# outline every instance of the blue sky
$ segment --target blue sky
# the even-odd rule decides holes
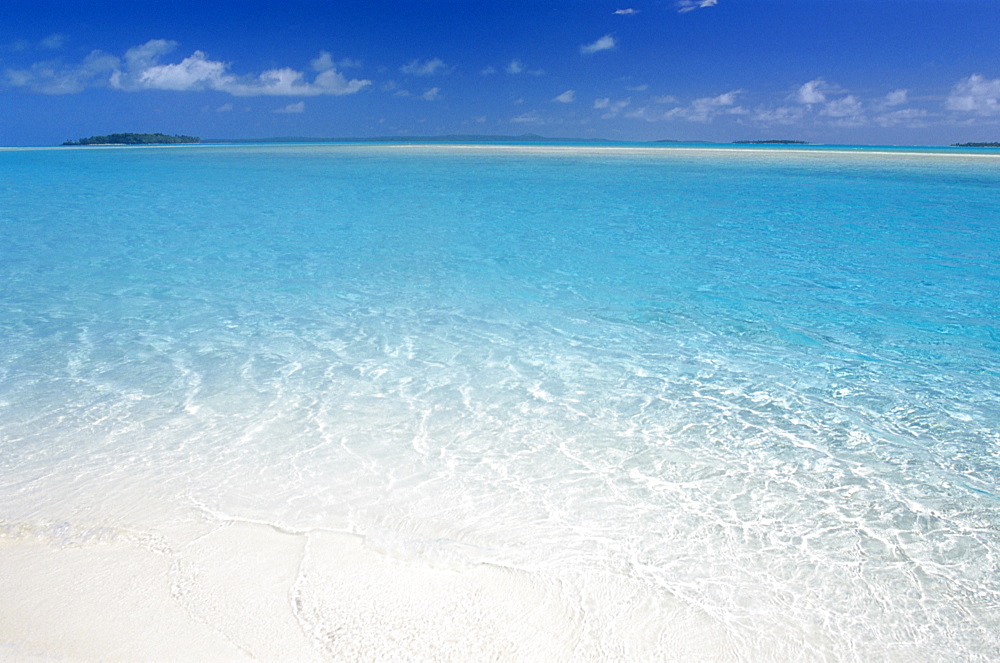
[[[180,133],[206,138],[299,136],[314,137],[535,133],[547,136],[636,140],[678,139],[722,141],[785,138],[829,143],[922,144],[1000,140],[1000,0],[563,0],[518,2],[493,0],[213,2],[3,0],[0,4],[0,145],[47,145],[85,136],[121,131]]]

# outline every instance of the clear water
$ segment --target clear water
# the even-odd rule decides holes
[[[374,552],[459,572],[484,563],[532,576],[556,588],[574,626],[565,659],[671,658],[686,635],[674,626],[698,621],[708,658],[814,660],[997,660],[1000,644],[1000,157],[976,155],[819,151],[352,145],[130,148],[0,151],[0,537],[84,547],[122,530],[166,539],[180,521],[258,522],[304,536],[325,531],[356,533]],[[609,599],[608,577],[629,591]],[[612,641],[644,632],[642,646]],[[313,612],[303,629],[315,635],[320,614]]]

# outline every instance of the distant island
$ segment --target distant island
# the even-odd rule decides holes
[[[326,138],[308,137],[228,138],[203,138],[181,135],[168,135],[161,133],[115,133],[66,141],[61,144],[67,146],[110,145],[155,145],[211,143],[286,143],[312,142],[321,143],[360,142],[364,143],[439,142],[467,142],[480,143],[503,142],[518,143],[522,142],[547,143],[614,143],[618,141],[601,138],[544,137],[536,134],[502,135],[453,134],[449,135],[421,136],[330,137]],[[757,145],[814,145],[808,141],[785,139],[767,139],[763,140],[737,140],[730,144]],[[982,148],[1000,148],[1000,142],[965,142],[951,144],[951,147]],[[716,144],[709,141],[686,141],[671,139],[659,139],[651,142],[664,144],[675,143],[693,143]]]
[[[805,145],[809,144],[808,142],[799,140],[775,139],[770,140],[746,140],[734,141],[733,144],[776,144],[799,145]]]
[[[185,144],[200,143],[200,138],[196,137],[179,135],[171,136],[160,133],[113,133],[113,134],[83,138],[76,141],[68,140],[61,145],[136,145],[169,144]]]

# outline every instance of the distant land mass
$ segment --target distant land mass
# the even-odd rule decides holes
[[[803,145],[809,144],[808,142],[799,140],[777,139],[772,139],[768,140],[746,140],[734,141],[733,144],[780,144]]]
[[[207,143],[211,144],[238,143],[400,143],[446,142],[467,143],[629,143],[637,141],[625,141],[602,138],[548,137],[530,133],[515,135],[456,134],[428,136],[322,137],[304,137],[300,136],[255,138],[201,138],[192,136],[157,133],[113,133],[62,142],[63,146],[188,144]],[[785,139],[767,139],[763,140],[737,140],[730,144],[763,145],[813,145],[808,141]],[[951,144],[951,147],[1000,148],[1000,142],[965,142]],[[719,144],[711,141],[660,139],[640,142],[667,144],[677,143]]]
[[[162,144],[184,144],[199,143],[201,139],[197,137],[178,135],[171,136],[160,133],[113,133],[113,134],[83,138],[76,141],[68,140],[61,145],[139,145]]]

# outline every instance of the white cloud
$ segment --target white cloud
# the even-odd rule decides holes
[[[819,88],[827,85],[823,78],[817,78],[802,85],[798,90],[795,98],[800,103],[809,105],[821,103],[825,102],[826,98],[825,93]]]
[[[582,54],[590,54],[615,48],[616,44],[616,40],[612,35],[608,34],[600,38],[591,44],[585,45],[580,48]]]
[[[732,90],[732,91],[710,98],[703,98],[695,101],[694,103],[697,104],[701,102],[708,106],[714,107],[719,106],[732,106],[735,102],[736,96],[742,93],[742,90]]]
[[[304,73],[291,68],[268,69],[255,77],[239,77],[229,72],[229,64],[211,60],[200,50],[180,62],[172,64],[158,64],[159,58],[175,49],[177,43],[164,40],[153,40],[130,50],[125,55],[126,70],[114,72],[110,86],[125,90],[150,89],[180,91],[212,90],[224,92],[236,96],[293,96],[346,95],[355,93],[371,84],[370,80],[348,79],[336,70],[328,53],[324,51],[311,63],[314,70],[320,71],[311,82],[307,81]]]
[[[800,106],[790,107],[784,106],[773,109],[758,109],[753,116],[754,121],[762,124],[771,125],[789,125],[794,124],[802,120],[805,115],[805,110]]]
[[[545,74],[545,71],[541,69],[527,69],[522,61],[518,59],[512,59],[502,70],[511,75],[518,75],[523,73],[535,76],[541,76]],[[498,69],[491,65],[481,69],[479,73],[484,76],[489,75],[494,75],[498,73]]]
[[[545,124],[545,120],[541,118],[536,111],[530,111],[530,112],[511,118],[511,123],[528,124]]]
[[[978,74],[974,74],[956,83],[946,101],[946,107],[950,110],[971,113],[982,116],[1000,115],[1000,79],[987,79]]]
[[[101,77],[111,70],[115,68],[121,63],[117,56],[112,55],[95,50],[90,53],[84,60],[80,69],[87,76]]]
[[[864,114],[863,106],[859,99],[853,95],[848,96],[826,103],[820,114],[835,119],[834,124],[841,126],[858,126],[866,123],[867,119]]]
[[[635,92],[640,92],[647,91],[650,86],[647,84],[640,84],[642,85],[632,86],[626,87],[627,90]]]
[[[875,122],[881,126],[885,127],[898,126],[903,126],[907,128],[922,128],[928,126],[927,119],[929,115],[928,111],[923,109],[907,108],[883,114],[876,117]]]
[[[719,0],[679,0],[676,4],[677,10],[680,13],[686,13],[700,8],[704,8],[716,6]]]
[[[610,119],[618,115],[625,108],[631,104],[631,98],[615,101],[609,97],[601,98],[595,99],[593,107],[596,109],[605,111],[601,116],[602,119]]]
[[[423,76],[427,76],[446,72],[447,66],[439,57],[421,62],[416,59],[401,67],[400,71],[405,74]]]
[[[869,124],[870,120],[863,102],[858,96],[844,93],[839,86],[827,82],[822,78],[817,78],[800,86],[788,99],[799,105],[787,105],[776,108],[758,108],[753,112],[752,121],[765,125],[793,125],[807,120],[832,126],[855,127]],[[893,92],[885,97],[885,102],[896,104],[905,103],[907,91],[901,89]],[[873,108],[884,108],[888,103],[874,102]],[[831,98],[831,94],[837,94],[837,98]]]
[[[614,12],[615,15],[633,15],[639,13],[638,10],[631,8],[624,9],[619,9]]]
[[[231,112],[233,109],[233,103],[226,103],[216,108],[215,111],[220,113],[227,112]]]
[[[676,106],[666,111],[652,110],[646,106],[627,112],[626,117],[652,122],[679,119],[691,122],[706,123],[721,115],[746,115],[751,112],[736,103],[737,98],[743,90],[734,90],[712,97],[705,97],[696,99],[686,106]],[[609,110],[602,118],[612,117],[629,105],[630,99],[614,102],[609,97],[595,100],[595,108]],[[652,99],[656,104],[677,104],[677,99],[672,96],[663,96]]]
[[[66,35],[55,33],[44,38],[39,44],[40,49],[54,50],[62,48],[67,38]]]
[[[707,123],[720,114],[728,114],[733,115],[744,114],[748,112],[743,108],[735,105],[736,96],[741,93],[741,90],[735,90],[713,97],[705,97],[694,100],[688,107],[677,107],[669,111],[664,115],[664,119],[671,119],[678,118],[693,122]]]
[[[438,99],[440,94],[440,87],[434,87],[425,91],[421,96],[424,100],[431,101]]]
[[[859,116],[862,112],[862,105],[859,99],[853,95],[848,95],[846,97],[828,102],[820,113],[822,115],[839,118]]]
[[[552,101],[562,103],[571,103],[575,101],[575,90],[569,89],[555,97]]]
[[[371,81],[366,79],[348,79],[334,69],[330,69],[316,76],[312,88],[316,94],[326,94],[338,96],[352,94],[357,92],[371,84]],[[302,92],[308,94],[311,92]]]
[[[314,71],[321,72],[331,69],[335,67],[331,54],[326,51],[321,51],[318,57],[312,60],[310,64]]]
[[[98,51],[92,51],[79,65],[67,66],[59,61],[49,61],[36,63],[25,69],[8,69],[4,72],[7,84],[16,87],[25,87],[36,92],[55,95],[79,93],[88,87],[105,86],[120,66],[120,60],[115,56]]]
[[[648,107],[641,107],[626,113],[626,117],[633,119],[640,119],[649,122],[659,121],[663,118],[661,113],[650,113]]]
[[[908,99],[908,90],[904,89],[898,89],[887,94],[883,103],[884,106],[891,107],[900,105],[906,103]]]
[[[127,50],[124,57],[126,68],[130,73],[139,73],[157,63],[160,57],[173,51],[179,45],[175,41],[159,39],[155,39]]]
[[[154,89],[179,91],[197,89],[219,89],[235,83],[235,77],[226,74],[227,64],[220,62],[208,60],[203,52],[195,51],[192,55],[176,64],[150,66],[139,73],[136,80],[139,87]]]
[[[300,101],[300,102],[289,104],[287,106],[277,109],[271,112],[283,114],[299,114],[304,112],[305,108],[305,101]]]

